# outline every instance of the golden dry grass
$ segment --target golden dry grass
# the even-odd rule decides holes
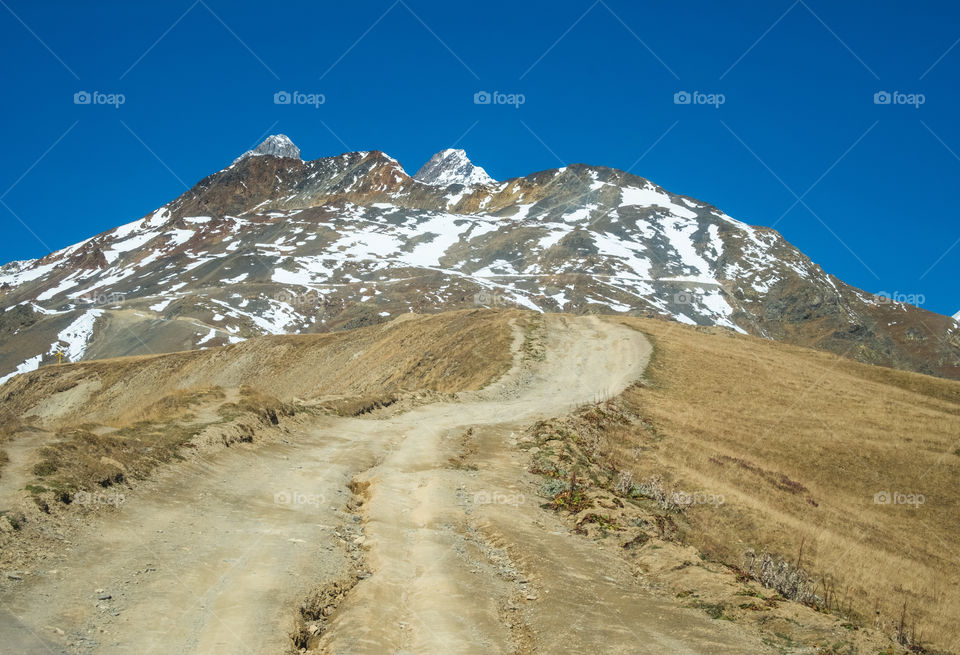
[[[278,415],[290,415],[295,410],[290,402],[320,400],[319,406],[352,415],[388,404],[408,390],[428,390],[443,393],[480,388],[506,371],[512,360],[513,322],[526,320],[521,312],[463,311],[440,315],[403,317],[388,324],[346,332],[321,335],[264,337],[217,349],[49,366],[14,379],[0,389],[3,419],[0,423],[0,444],[31,427],[45,438],[36,440],[39,462],[33,472],[42,488],[62,492],[112,485],[121,479],[146,477],[157,465],[177,457],[180,449],[207,426],[227,423],[241,416],[275,425]]]
[[[410,315],[382,325],[331,334],[264,337],[225,347],[152,356],[112,359],[46,367],[17,377],[0,387],[0,406],[3,416],[54,429],[89,421],[118,426],[126,425],[158,402],[184,392],[216,387],[228,389],[245,385],[282,401],[391,396],[411,390],[429,390],[444,393],[480,388],[509,369],[513,335],[511,321],[523,320],[523,313],[470,310],[427,316]]]
[[[663,472],[679,490],[723,495],[726,502],[719,508],[694,506],[688,513],[693,544],[715,557],[737,565],[747,548],[765,549],[795,561],[803,544],[802,564],[870,624],[881,621],[889,633],[905,604],[924,640],[952,650],[960,643],[960,597],[955,593],[960,577],[960,504],[956,495],[960,471],[960,383],[856,363],[830,354],[727,333],[643,319],[623,319],[624,323],[647,334],[656,345],[646,384],[628,389],[623,400],[649,423],[649,428],[615,434],[610,460],[639,477]],[[875,493],[923,494],[921,505],[875,504]]]
[[[238,418],[245,418],[247,423],[261,424],[265,427],[278,422],[280,416],[293,416],[295,408],[248,387],[242,387],[231,399],[219,388],[178,391],[145,408],[133,408],[118,423],[127,421],[122,429],[111,429],[89,424],[61,428],[39,448],[38,461],[32,471],[38,484],[34,485],[34,492],[53,491],[59,500],[65,500],[74,491],[108,487],[128,479],[145,479],[156,466],[180,457],[180,450],[207,427],[228,424]],[[232,443],[223,436],[225,446]]]
[[[141,423],[159,423],[181,418],[189,412],[190,408],[203,402],[221,400],[225,398],[224,392],[218,386],[209,388],[200,388],[178,389],[157,401],[145,406],[135,405],[128,407],[125,411],[114,418],[112,422],[119,426]]]

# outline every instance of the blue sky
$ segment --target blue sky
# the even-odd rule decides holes
[[[951,314],[960,308],[960,291],[955,284],[960,260],[960,228],[954,194],[960,174],[960,125],[955,119],[960,101],[960,6],[950,2],[788,0],[672,3],[611,0],[460,3],[402,0],[355,3],[170,0],[163,2],[100,2],[0,0],[0,56],[4,58],[3,155],[0,159],[0,217],[7,229],[0,246],[0,261],[37,257],[148,213],[272,133],[287,133],[309,159],[355,150],[383,149],[413,173],[433,152],[456,145],[498,180],[577,162],[627,169],[678,193],[702,199],[749,223],[775,227],[829,272],[868,291],[924,296],[926,309]],[[322,106],[274,104],[277,91],[324,94]],[[474,93],[524,94],[523,105],[474,104]],[[74,104],[75,93],[123,94],[124,104]],[[675,94],[686,91],[705,101],[722,98],[723,104],[675,104]],[[888,104],[875,104],[877,92],[901,93]]]

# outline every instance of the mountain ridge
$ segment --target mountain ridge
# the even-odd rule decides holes
[[[429,312],[476,306],[517,307],[549,312],[616,313],[664,318],[703,326],[718,326],[799,345],[814,346],[863,361],[960,378],[960,335],[953,319],[855,289],[829,274],[772,229],[744,224],[707,203],[668,191],[646,179],[613,168],[575,164],[501,181],[469,182],[476,169],[463,152],[447,149],[430,158],[436,165],[419,179],[382,151],[352,152],[308,161],[268,153],[287,143],[270,136],[257,156],[242,156],[151,214],[35,260],[8,263],[0,268],[0,335],[0,377],[28,366],[51,362],[62,348],[86,358],[221,345],[259,334],[324,331],[382,322],[408,312]],[[72,346],[86,335],[84,348]]]

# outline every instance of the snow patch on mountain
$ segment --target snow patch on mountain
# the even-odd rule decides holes
[[[44,292],[36,296],[36,300],[39,302],[43,302],[49,300],[64,291],[79,284],[82,278],[82,271],[75,271],[62,280],[57,286],[52,287]]]
[[[8,380],[19,374],[29,372],[38,369],[43,357],[43,353],[34,357],[28,359],[19,365],[17,367],[14,371],[6,375],[0,377],[0,386]]]
[[[79,361],[83,356],[93,332],[96,319],[104,314],[104,310],[92,309],[85,312],[57,335],[58,341],[51,346],[50,354],[55,354],[61,348],[60,343],[65,342],[67,348],[63,351],[69,362]]]
[[[217,335],[215,328],[210,328],[209,333],[201,339],[197,341],[196,345],[200,346],[201,345],[208,343],[214,339]]]
[[[648,182],[644,188],[630,187],[624,187],[621,191],[621,206],[635,206],[648,207],[657,206],[669,211],[675,216],[692,219],[697,217],[696,213],[671,201],[668,195]]]
[[[45,276],[54,269],[58,262],[54,261],[43,264],[39,264],[39,260],[27,260],[25,261],[15,261],[0,267],[0,286],[7,285],[14,287],[24,283],[32,281]]]
[[[699,282],[715,283],[715,279],[711,274],[711,265],[697,251],[694,245],[694,234],[700,226],[695,222],[675,219],[664,223],[664,232],[675,252],[679,257],[681,266],[686,269],[685,274],[692,275]]]

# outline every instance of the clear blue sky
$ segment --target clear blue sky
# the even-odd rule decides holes
[[[682,3],[611,0],[455,3],[420,0],[340,2],[213,0],[149,2],[0,0],[0,55],[3,59],[3,153],[0,159],[0,209],[6,237],[0,242],[0,261],[37,257],[146,214],[252,146],[267,133],[286,132],[310,159],[353,150],[380,149],[396,157],[412,174],[432,153],[455,144],[498,180],[577,162],[628,169],[665,187],[715,204],[737,219],[776,228],[831,273],[868,291],[925,295],[927,309],[951,314],[960,308],[960,249],[955,190],[960,179],[960,84],[960,6],[953,2],[782,0],[718,3],[713,0]],[[324,94],[322,106],[273,104],[277,91]],[[478,91],[524,94],[523,106],[473,104]],[[78,91],[124,94],[122,106],[73,104]],[[722,106],[673,103],[678,91],[724,94]],[[873,103],[878,91],[925,94],[923,105]]]

